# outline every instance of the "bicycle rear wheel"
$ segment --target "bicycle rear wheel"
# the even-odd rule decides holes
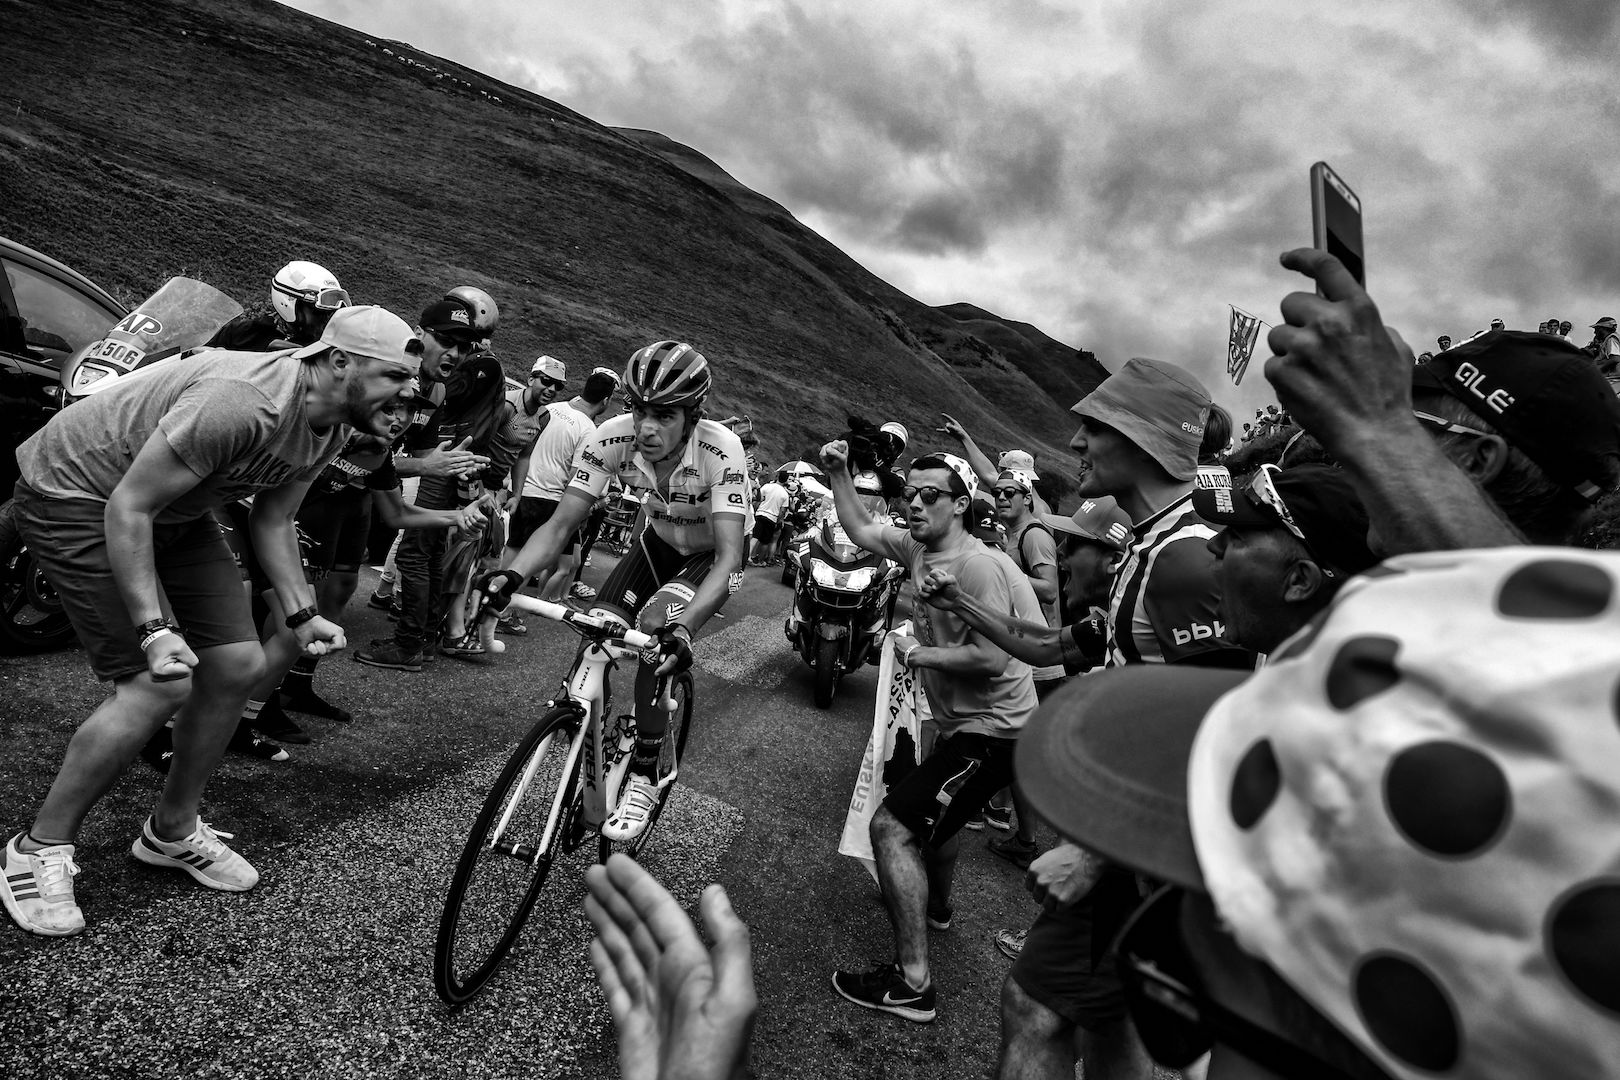
[[[527,733],[509,758],[474,822],[454,873],[441,917],[435,951],[434,982],[440,997],[451,1005],[462,1005],[482,989],[511,949],[532,910],[559,849],[575,803],[579,769],[566,767],[571,745],[582,719],[577,709],[559,706],[548,711]],[[554,816],[555,822],[548,835],[547,824]]]
[[[689,672],[682,672],[671,679],[670,693],[678,705],[670,717],[661,753],[660,775],[668,775],[684,759],[693,704],[693,681]],[[671,783],[660,790],[646,827],[636,839],[627,843],[617,843],[604,837],[600,838],[600,859],[604,862],[616,851],[638,859],[648,843],[674,787]]]

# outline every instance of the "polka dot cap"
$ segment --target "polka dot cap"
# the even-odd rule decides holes
[[[1396,1077],[1514,1080],[1530,1077],[1620,1078],[1620,554],[1540,547],[1403,556],[1346,585],[1327,614],[1274,653],[1271,665],[1216,703],[1199,731],[1189,770],[1189,816],[1203,874],[1218,908],[1246,949],[1262,958]]]

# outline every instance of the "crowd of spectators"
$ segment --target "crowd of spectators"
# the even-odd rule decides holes
[[[849,1003],[915,1023],[933,1023],[960,982],[930,962],[929,934],[949,932],[962,833],[998,820],[1009,834],[989,846],[1022,869],[1035,906],[995,935],[1012,964],[1001,987],[997,1077],[1152,1077],[1157,1065],[1219,1078],[1620,1076],[1620,695],[1620,559],[1598,526],[1620,493],[1620,339],[1606,317],[1583,348],[1552,318],[1534,332],[1492,327],[1417,357],[1337,259],[1302,249],[1281,259],[1316,287],[1285,296],[1264,373],[1278,397],[1241,429],[1183,366],[1133,358],[1075,405],[1080,506],[1063,515],[1041,498],[1036,458],[1019,447],[992,456],[949,414],[941,429],[962,452],[917,456],[893,482],[892,520],[857,491],[849,441],[821,448],[834,513],[853,542],[906,566],[914,588],[911,631],[891,638],[897,672],[925,692],[931,714],[918,761],[891,770],[869,831],[894,953],[831,974],[831,990]],[[241,467],[274,446],[308,479],[341,462],[338,490],[390,492],[388,520],[408,526],[397,555],[397,630],[356,654],[363,664],[406,671],[480,650],[456,601],[476,564],[503,567],[546,520],[620,378],[599,368],[567,402],[564,363],[540,356],[525,387],[507,391],[489,347],[494,305],[453,293],[428,305],[415,328],[376,307],[333,314],[280,370],[244,350],[230,362],[289,404],[247,447],[221,437],[239,394],[179,361],[138,419],[185,449],[173,462],[107,462],[93,494],[55,463],[55,444],[87,445],[119,418],[88,407],[23,447],[19,525],[34,544],[69,526],[104,548],[109,572],[71,596],[77,625],[113,604],[156,613],[135,642],[91,635],[95,670],[123,686],[79,731],[37,821],[4,846],[6,909],[27,930],[65,936],[84,926],[71,895],[73,834],[148,732],[171,713],[166,791],[135,842],[135,856],[228,892],[253,888],[258,874],[196,815],[203,786],[226,745],[209,710],[252,693],[241,723],[285,740],[301,734],[276,704],[343,719],[312,687],[316,659],[345,644],[337,619],[354,586],[327,595],[300,574],[279,471]],[[717,885],[704,892],[700,915],[712,945],[650,874],[619,855],[587,876],[592,962],[615,1020],[625,1076],[715,1078],[744,1075],[757,1001],[748,929]],[[119,591],[125,558],[107,535],[124,515],[162,533],[155,569],[208,547],[207,591],[183,598],[191,620],[210,604],[228,664],[199,662],[155,602],[157,577]],[[252,621],[202,519],[151,523],[157,501],[196,460],[211,467],[206,510],[257,491],[245,528],[260,544],[254,588],[270,617]],[[768,563],[795,484],[764,484],[751,561]],[[401,475],[421,478],[408,514],[397,505]],[[345,423],[371,442],[340,446]],[[263,648],[239,631],[263,620]],[[158,492],[134,495],[125,471]]]
[[[1620,822],[1620,556],[1572,549],[1620,488],[1620,406],[1601,369],[1613,321],[1583,350],[1560,334],[1492,329],[1418,360],[1335,258],[1304,249],[1282,258],[1321,289],[1286,296],[1265,372],[1280,400],[1244,427],[1276,446],[1266,460],[1213,451],[1229,468],[1199,463],[1213,404],[1199,383],[1176,365],[1134,359],[1076,405],[1083,505],[1068,518],[1047,513],[1071,603],[1059,625],[1017,599],[1029,567],[996,557],[973,533],[972,469],[952,459],[919,458],[906,478],[907,529],[887,532],[847,499],[837,501],[844,524],[913,564],[923,636],[896,641],[903,663],[949,701],[1013,678],[1016,694],[975,698],[1008,740],[1020,803],[1062,838],[1028,866],[1027,886],[1042,907],[1028,931],[997,936],[1014,963],[1002,990],[999,1077],[1152,1077],[1155,1062],[1189,1076],[1310,1078],[1620,1076],[1620,862],[1608,837]],[[639,868],[618,861],[593,873],[590,914],[601,935],[594,957],[628,1053],[705,1060],[678,1075],[740,1076],[756,1009],[745,928],[715,890],[702,901],[712,952],[671,898]],[[897,947],[894,963],[833,976],[846,1000],[914,1022],[931,1022],[945,997],[926,962],[925,925],[945,930],[962,801],[981,809],[1004,766],[948,718],[918,772],[899,782],[872,829]],[[1050,662],[1082,671],[1028,716],[1026,680]],[[1021,470],[1001,469],[994,479],[1008,525],[1023,521]],[[651,988],[694,970],[699,993],[679,1005]],[[966,751],[980,762],[945,798],[940,778]],[[835,442],[823,454],[835,477],[844,450]]]

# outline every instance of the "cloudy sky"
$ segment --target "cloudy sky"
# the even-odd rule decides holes
[[[1620,6],[1609,0],[1448,0],[1338,4],[1237,0],[1192,4],[1162,0],[818,0],[803,4],[754,0],[294,0],[295,7],[444,56],[542,94],[608,125],[655,129],[698,149],[894,284],[929,304],[969,301],[1096,353],[1111,369],[1139,354],[1190,366],[1219,399],[1243,413],[1265,398],[1263,336],[1249,378],[1235,391],[1224,373],[1228,303],[1271,321],[1296,280],[1276,266],[1278,252],[1310,242],[1309,165],[1328,160],[1364,200],[1369,288],[1386,315],[1415,344],[1484,328],[1493,315],[1530,330],[1551,314],[1573,320],[1580,344],[1599,315],[1620,314]]]

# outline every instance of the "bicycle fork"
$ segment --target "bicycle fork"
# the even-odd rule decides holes
[[[513,814],[523,802],[541,764],[545,760],[556,731],[549,735],[537,745],[513,794],[491,834],[488,849],[533,865],[537,863],[552,850],[554,838],[574,786],[569,780],[576,772],[586,734],[592,726],[589,722],[578,724],[569,748],[544,828],[537,844],[506,838]]]

